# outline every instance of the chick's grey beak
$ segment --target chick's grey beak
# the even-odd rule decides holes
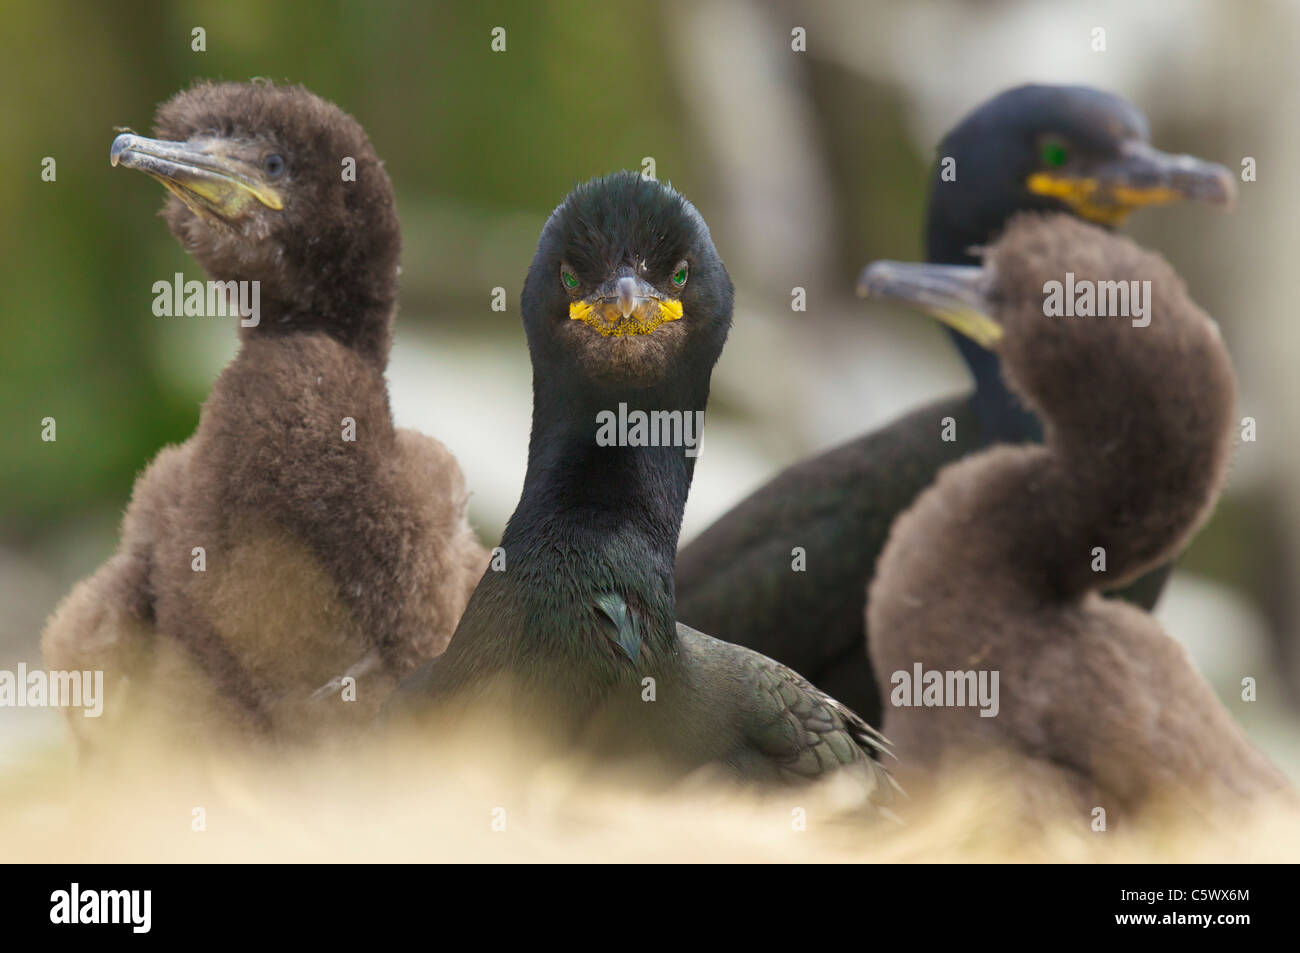
[[[861,274],[858,284],[858,295],[897,301],[927,313],[987,348],[991,348],[1002,338],[1003,328],[990,314],[992,308],[988,297],[991,275],[985,267],[977,266],[878,261],[869,265]]]
[[[199,215],[210,215],[228,221],[235,219],[246,211],[250,202],[255,201],[273,210],[283,209],[284,198],[278,189],[264,178],[260,170],[245,157],[239,156],[239,144],[216,138],[199,139],[183,142],[151,139],[131,133],[122,133],[115,137],[110,149],[110,165],[142,171],[159,182]]]

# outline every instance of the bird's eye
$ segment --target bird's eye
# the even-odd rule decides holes
[[[580,282],[574,273],[565,266],[561,266],[561,278],[564,285],[568,290],[574,290],[579,286]]]
[[[277,178],[283,174],[285,170],[285,164],[283,158],[278,154],[269,154],[263,160],[263,165],[264,171],[269,178]]]
[[[1047,168],[1059,168],[1065,164],[1068,157],[1065,145],[1058,140],[1050,139],[1042,143],[1040,151],[1042,162]]]
[[[687,281],[689,270],[688,264],[684,261],[681,261],[672,275],[671,278],[673,285],[679,288],[683,287]]]

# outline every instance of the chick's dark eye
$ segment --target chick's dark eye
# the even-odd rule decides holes
[[[264,171],[269,178],[278,178],[285,172],[285,164],[283,158],[278,154],[269,154],[263,160],[263,165]]]

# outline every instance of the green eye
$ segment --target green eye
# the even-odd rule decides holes
[[[673,274],[671,279],[674,285],[681,287],[685,285],[688,277],[688,267],[686,263],[682,262],[675,273]]]
[[[1041,157],[1044,165],[1051,168],[1056,168],[1064,165],[1067,160],[1067,152],[1065,146],[1054,139],[1043,143],[1041,150]]]
[[[577,288],[579,284],[577,277],[570,271],[562,269],[561,274],[562,280],[567,289],[571,290]]]

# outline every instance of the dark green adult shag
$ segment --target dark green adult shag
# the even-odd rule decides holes
[[[107,696],[103,719],[71,718],[74,731],[106,730],[131,714],[148,714],[147,727],[209,737],[221,725],[278,738],[314,736],[331,725],[359,723],[373,713],[402,676],[446,645],[487,557],[465,521],[466,491],[459,467],[445,447],[420,433],[393,428],[384,377],[396,307],[400,237],[391,183],[360,124],[302,87],[225,83],[196,85],[159,107],[154,140],[124,132],[111,145],[112,164],[146,172],[171,193],[163,214],[172,233],[217,284],[216,292],[184,290],[204,310],[217,304],[240,326],[240,352],[214,383],[193,438],[161,452],[136,482],[116,555],[63,601],[43,633],[44,658],[52,669],[103,669]],[[354,702],[337,695],[311,702],[312,691],[346,673],[355,677]]]
[[[711,374],[730,327],[734,289],[698,210],[673,189],[625,171],[581,185],[549,216],[520,299],[533,369],[534,410],[523,494],[501,540],[505,566],[485,573],[446,652],[402,684],[397,710],[418,712],[482,698],[504,682],[513,715],[583,749],[643,755],[672,775],[710,765],[749,780],[813,779],[842,768],[860,773],[868,791],[892,784],[875,759],[882,741],[860,718],[789,669],[751,650],[711,638],[675,622],[673,568],[680,524],[696,459],[691,452],[708,396]]]
[[[881,714],[880,692],[866,652],[862,613],[866,590],[891,523],[934,478],[940,467],[993,443],[1040,440],[1040,427],[1001,383],[996,356],[962,336],[954,336],[975,380],[975,392],[933,403],[859,439],[788,468],[717,521],[679,554],[677,569],[678,615],[684,622],[752,648],[793,667],[878,725]],[[1134,106],[1118,97],[1085,87],[1025,86],[1004,92],[976,109],[944,138],[932,177],[926,233],[926,259],[938,263],[973,263],[972,249],[989,243],[1015,211],[1033,209],[1064,211],[1112,226],[1134,208],[1186,198],[1226,204],[1235,192],[1228,170],[1187,156],[1170,156],[1151,147],[1146,120]],[[1159,569],[1128,594],[1145,607],[1154,604],[1166,574]],[[792,549],[803,547],[805,571],[792,572]],[[950,417],[955,440],[940,439]]]
[[[966,758],[997,755],[1001,778],[1016,784],[1031,801],[1052,793],[1085,816],[1099,806],[1113,817],[1159,801],[1173,807],[1213,808],[1288,789],[1281,775],[1245,737],[1178,643],[1144,610],[1099,596],[1100,589],[1131,580],[1176,554],[1208,516],[1225,479],[1235,435],[1234,374],[1216,324],[1190,300],[1183,282],[1164,260],[1128,240],[1061,215],[1024,214],[1013,219],[981,267],[877,262],[863,274],[868,293],[920,304],[954,326],[978,335],[998,352],[1008,385],[1045,423],[1045,444],[993,447],[950,465],[893,526],[868,596],[872,662],[890,694],[884,720],[908,777],[958,766]],[[966,687],[963,705],[950,674],[998,675],[984,710]]]

